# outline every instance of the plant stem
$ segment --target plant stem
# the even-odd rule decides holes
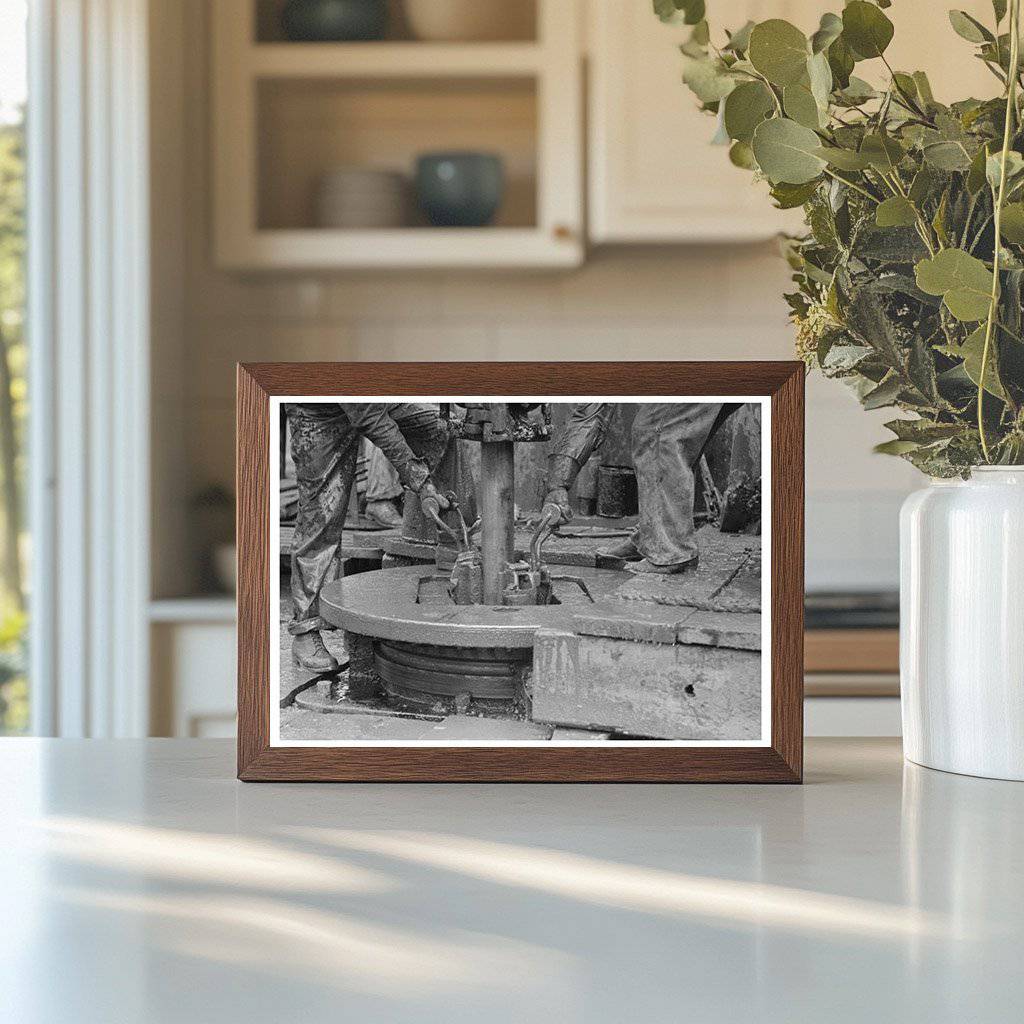
[[[839,176],[835,174],[827,168],[822,169],[824,173],[835,180],[853,189],[863,195],[876,205],[879,201],[878,197],[872,194],[862,187],[853,182]]]
[[[1001,217],[1006,189],[1007,162],[1016,110],[1016,90],[1018,82],[1019,50],[1019,26],[1020,0],[1011,0],[1009,15],[1010,53],[1010,72],[1007,78],[1006,109],[1000,165],[999,183],[994,205],[994,236],[993,271],[990,304],[979,373],[978,392],[978,426],[983,455],[987,464],[992,462],[984,422],[984,408],[985,382],[993,332],[998,313],[999,281],[1001,246]]]
[[[879,55],[890,74],[890,86],[896,90],[907,107],[922,118],[927,118],[927,114],[919,105],[913,97],[906,93],[896,80],[895,72],[883,54]],[[931,125],[927,119],[924,123]]]

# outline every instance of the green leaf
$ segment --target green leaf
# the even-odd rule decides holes
[[[843,10],[843,37],[855,55],[863,59],[880,57],[884,52],[893,38],[894,30],[893,24],[883,12],[876,6],[863,0],[853,0]]]
[[[982,261],[963,250],[950,248],[942,250],[934,257],[920,261],[914,269],[918,287],[926,293],[942,297],[947,307],[954,317],[965,322],[977,321],[988,316],[991,296],[992,276]]]
[[[818,187],[818,181],[814,180],[808,183],[796,184],[781,182],[772,186],[771,191],[772,198],[779,209],[793,209],[804,205],[815,193]]]
[[[810,90],[821,113],[820,124],[826,124],[829,100],[833,85],[833,79],[826,55],[821,54],[811,56],[807,63],[807,74]]]
[[[1006,16],[1007,10],[1007,0],[993,0],[993,8],[997,27]]]
[[[783,91],[783,107],[786,115],[797,123],[811,129],[821,128],[820,109],[809,88],[804,85],[797,83],[785,87]]]
[[[695,25],[690,36],[690,42],[695,45],[705,47],[710,43],[710,29],[706,20],[702,20]]]
[[[902,389],[901,381],[897,375],[893,374],[876,387],[866,393],[861,399],[861,404],[865,410],[872,410],[892,405],[895,403]]]
[[[731,163],[736,166],[748,170],[758,170],[757,165],[752,148],[747,142],[737,141],[731,145],[729,152],[729,158]]]
[[[829,64],[836,87],[843,90],[849,85],[855,65],[854,56],[841,35],[828,48],[827,52]]]
[[[935,188],[937,176],[929,166],[923,165],[913,178],[908,194],[911,201],[919,208]]]
[[[818,147],[815,154],[826,161],[830,165],[845,171],[853,171],[862,170],[870,167],[871,163],[867,156],[857,152],[836,147]]]
[[[912,76],[916,86],[918,96],[927,104],[934,103],[934,96],[926,73],[922,71],[915,71]]]
[[[914,264],[928,255],[928,251],[917,232],[910,228],[896,228],[880,229],[875,226],[872,218],[859,228],[855,244],[855,251],[860,258],[875,260],[885,264],[898,265]]]
[[[982,324],[972,332],[957,350],[963,361],[963,369],[975,386],[980,386],[982,359],[984,352],[985,325]],[[994,363],[995,343],[990,343],[989,355],[986,364],[984,390],[1001,400],[1006,401],[1006,394],[999,381]]]
[[[819,140],[815,132],[788,119],[776,117],[762,122],[755,130],[752,143],[755,156],[762,171],[772,183],[802,184],[814,180],[821,174],[826,162],[818,156]]]
[[[772,84],[784,87],[798,81],[805,73],[809,49],[808,41],[801,31],[788,22],[781,19],[770,19],[755,26],[752,31],[748,51],[748,58],[757,70]]]
[[[1004,205],[1001,216],[1001,235],[1006,241],[1016,244],[1024,244],[1024,202],[1015,202]]]
[[[677,7],[681,7],[684,12],[684,23],[690,25],[695,25],[705,19],[706,9],[705,0],[675,0]]]
[[[993,191],[998,189],[1001,172],[1002,150],[997,150],[989,155],[986,161],[986,177]],[[1006,177],[1007,183],[1011,182],[1024,172],[1024,157],[1019,153],[1013,150],[1009,150],[1006,155]]]
[[[751,21],[747,21],[742,27],[731,34],[728,42],[723,48],[738,53],[746,53],[749,47],[750,38],[752,30],[755,26],[755,22]]]
[[[910,226],[916,223],[917,215],[913,204],[906,198],[902,196],[893,196],[880,203],[875,210],[875,222],[878,227],[885,228],[889,227]]]
[[[736,81],[717,59],[705,58],[683,57],[683,79],[685,83],[702,103],[709,104],[722,100],[736,87]]]
[[[653,0],[653,10],[660,20],[667,23],[677,20],[678,14],[675,4],[672,0]]]
[[[948,247],[950,243],[949,235],[946,229],[946,219],[948,214],[950,193],[949,189],[945,189],[942,194],[940,201],[931,222],[942,247]]]
[[[817,54],[821,53],[829,47],[841,34],[843,27],[842,19],[834,13],[826,13],[821,16],[819,28],[811,37],[811,43],[812,53]]]
[[[948,14],[951,25],[958,35],[970,42],[978,44],[994,40],[994,35],[978,21],[962,10],[950,10]]]
[[[986,163],[988,156],[988,144],[985,145],[975,155],[970,164],[966,180],[966,186],[968,191],[972,196],[977,194],[984,186],[986,182]]]
[[[861,143],[860,152],[869,162],[871,166],[883,173],[891,173],[903,158],[905,154],[903,147],[895,138],[877,133],[873,133],[865,136]]]
[[[850,105],[857,105],[869,101],[878,95],[877,91],[868,83],[856,76],[850,76],[847,86],[841,90],[840,94],[843,101]]]
[[[894,433],[899,440],[921,443],[928,443],[953,437],[962,432],[963,428],[959,423],[942,423],[922,418],[917,419],[899,419],[886,423],[885,427]]]
[[[874,453],[900,456],[915,450],[920,447],[919,442],[906,440],[894,439],[875,445],[873,449]]]
[[[924,158],[927,162],[938,169],[950,171],[960,171],[967,170],[971,164],[971,158],[960,143],[951,141],[940,141],[924,145],[922,150]]]
[[[892,80],[899,92],[915,101],[919,98],[918,95],[917,84],[912,76],[901,72],[893,72]]]
[[[705,18],[705,0],[653,0],[654,13],[665,23],[677,23],[681,21],[688,25],[696,25]]]
[[[750,143],[755,129],[774,110],[775,100],[769,88],[763,82],[744,82],[737,86],[724,101],[724,123],[730,137],[741,142]]]

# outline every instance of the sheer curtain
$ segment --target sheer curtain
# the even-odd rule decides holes
[[[145,736],[148,720],[149,211],[148,207],[147,0],[32,0],[29,22],[29,334],[32,405],[30,417],[30,513],[33,530],[30,663],[33,685],[33,730],[42,736]]]

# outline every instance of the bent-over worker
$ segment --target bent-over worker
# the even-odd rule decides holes
[[[339,663],[325,646],[320,632],[327,626],[320,614],[319,604],[322,587],[338,575],[343,530],[354,480],[360,437],[366,437],[381,450],[394,467],[403,486],[417,494],[425,508],[446,509],[449,504],[436,487],[430,475],[446,453],[452,434],[448,425],[431,406],[415,403],[292,403],[286,405],[298,487],[298,510],[291,555],[291,592],[294,610],[287,629],[293,637],[293,658],[304,667],[323,675],[338,670]]]
[[[632,451],[637,477],[639,504],[639,523],[629,538],[601,552],[604,556],[624,560],[629,571],[668,574],[696,569],[698,558],[693,513],[695,487],[695,470],[705,447],[719,425],[738,408],[738,404],[706,403],[642,403],[632,425]],[[544,506],[556,506],[562,523],[573,517],[567,494],[583,466],[604,439],[613,410],[613,403],[582,403],[577,406],[548,456],[548,491]]]

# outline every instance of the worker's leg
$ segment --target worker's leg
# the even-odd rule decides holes
[[[294,606],[288,632],[296,636],[320,630],[326,625],[320,616],[319,600],[322,587],[338,576],[341,540],[354,475],[359,438],[340,409],[330,405],[288,406],[288,413],[292,431],[292,449],[298,485],[298,511],[291,556],[291,590]]]
[[[642,405],[633,423],[633,451],[638,481],[640,516],[635,545],[652,567],[664,569],[695,565],[698,556],[693,518],[695,477],[694,471],[703,450],[714,430],[731,408],[715,403],[653,403]]]
[[[392,501],[402,496],[403,490],[397,472],[382,451],[370,442],[366,442],[367,446],[367,484],[365,496],[367,504],[382,501]]]
[[[396,528],[402,525],[402,518],[397,501],[402,496],[403,490],[397,472],[382,451],[370,442],[363,438],[363,449],[366,453],[366,470],[365,515],[375,523],[390,528]]]

